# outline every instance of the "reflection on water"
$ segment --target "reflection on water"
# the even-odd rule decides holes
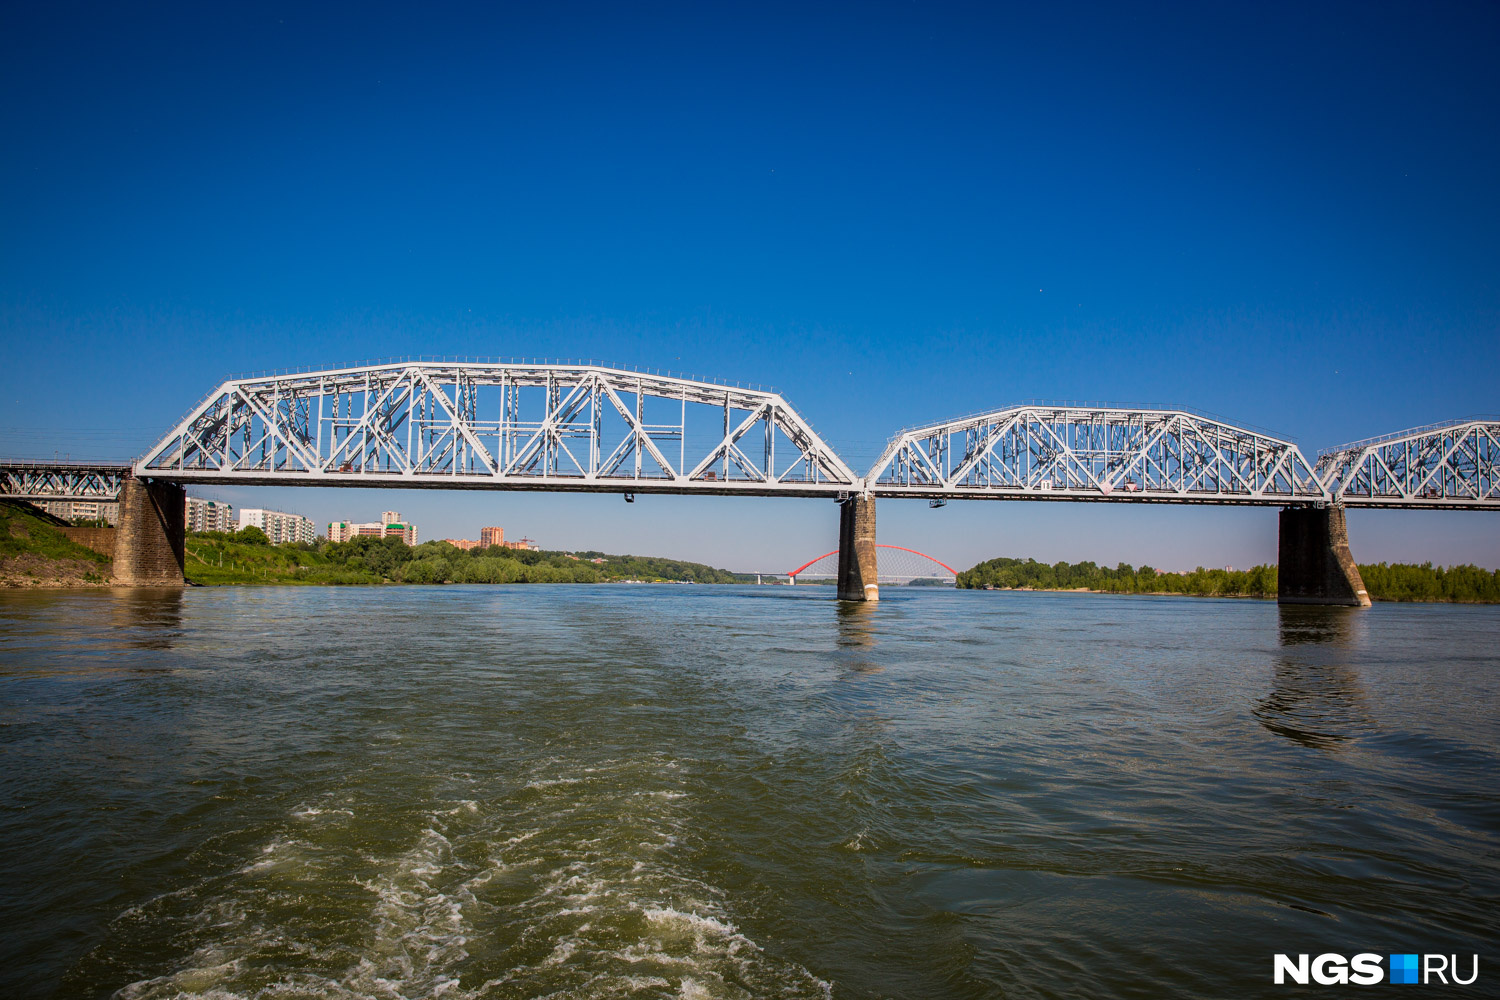
[[[1291,647],[1306,644],[1348,643],[1361,619],[1363,609],[1314,605],[1277,605],[1279,639],[1281,647]]]
[[[877,673],[884,669],[870,654],[876,645],[876,623],[879,610],[878,605],[860,602],[839,601],[836,605],[838,659],[845,668],[856,673]]]
[[[839,601],[835,606],[838,626],[838,645],[845,647],[859,646],[866,647],[873,646],[875,642],[874,626],[879,606],[873,604],[858,602]]]
[[[122,672],[135,673],[170,668],[163,658],[142,654],[170,652],[184,634],[182,616],[184,591],[177,588],[111,588],[94,590],[32,590],[4,593],[0,609],[0,676],[97,675]]]
[[[182,631],[182,588],[113,588],[108,592],[109,602],[106,612],[115,638],[124,648],[169,650]]]
[[[1334,751],[1375,727],[1363,703],[1351,642],[1363,611],[1339,606],[1278,606],[1278,631],[1282,651],[1274,666],[1273,689],[1254,709],[1254,715],[1268,731],[1310,748]]]

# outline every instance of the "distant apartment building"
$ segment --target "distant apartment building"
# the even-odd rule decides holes
[[[118,525],[119,503],[115,501],[80,501],[39,499],[32,502],[35,506],[56,517],[69,521],[80,519],[102,520],[111,525]]]
[[[382,512],[380,522],[359,523],[344,521],[330,523],[328,530],[328,540],[335,542],[345,542],[357,537],[400,538],[409,546],[415,546],[418,542],[418,533],[415,525],[402,521],[399,513],[394,511]]]
[[[518,541],[507,542],[504,538],[504,529],[500,527],[485,527],[481,529],[479,540],[461,539],[443,539],[448,543],[462,550],[470,550],[483,547],[497,546],[514,550],[538,550],[538,545],[530,538],[523,538]]]
[[[238,523],[231,504],[189,496],[185,500],[185,529],[189,532],[217,532],[230,533],[238,530]]]
[[[246,508],[239,511],[238,524],[240,529],[253,526],[262,530],[274,545],[296,542],[316,542],[315,524],[308,518],[301,515],[263,509]]]

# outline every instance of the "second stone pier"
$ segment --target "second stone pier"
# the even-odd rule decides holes
[[[1284,508],[1280,514],[1279,533],[1278,600],[1280,604],[1312,604],[1369,607],[1371,601],[1349,547],[1345,509],[1340,506]]]
[[[857,494],[841,502],[838,569],[838,599],[854,601],[879,601],[875,497],[867,494]]]

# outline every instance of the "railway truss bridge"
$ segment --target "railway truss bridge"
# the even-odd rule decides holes
[[[1280,508],[1280,599],[1288,603],[1369,604],[1347,543],[1346,507],[1500,510],[1500,420],[1465,420],[1419,428],[1332,449],[1310,461],[1293,442],[1187,410],[1091,405],[1023,404],[897,433],[867,474],[853,471],[782,396],[768,389],[593,364],[420,359],[230,379],[208,393],[138,461],[113,465],[0,462],[0,497],[122,500],[115,573],[125,582],[182,582],[183,489],[191,484],[615,492],[629,499],[652,493],[835,498],[841,509],[837,575],[840,598],[878,600],[877,499],[1002,500],[1246,505]]]

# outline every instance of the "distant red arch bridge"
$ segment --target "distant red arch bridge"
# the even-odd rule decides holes
[[[956,571],[943,562],[916,550],[895,545],[879,544],[879,583],[902,584],[920,580],[933,580],[950,584],[956,582]],[[799,578],[812,579],[836,578],[838,568],[838,550],[834,549],[808,562],[787,574],[794,585]]]

